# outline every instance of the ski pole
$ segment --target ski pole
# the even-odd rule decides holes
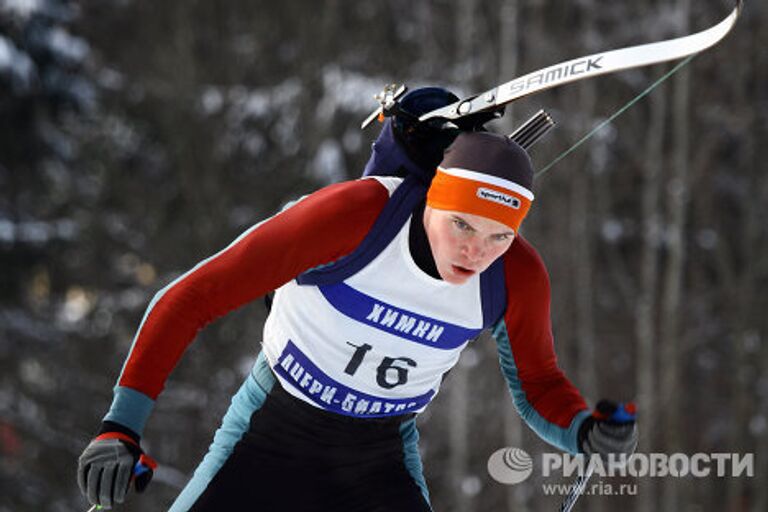
[[[579,475],[572,485],[568,494],[559,508],[559,512],[570,512],[578,498],[584,491],[589,480],[594,471],[594,466],[589,462],[587,468],[583,475]],[[627,404],[619,404],[616,410],[606,419],[617,423],[625,423],[634,422],[636,418],[636,408],[632,402]]]
[[[582,494],[594,469],[592,465],[589,465],[587,469],[583,475],[579,475],[573,484],[568,494],[560,507],[559,512],[570,512],[579,496]]]

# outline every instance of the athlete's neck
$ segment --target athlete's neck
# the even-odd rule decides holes
[[[423,222],[423,216],[425,207],[425,203],[423,203],[415,209],[410,220],[409,241],[409,247],[412,258],[418,267],[427,274],[436,279],[442,279],[439,274],[429,243]]]

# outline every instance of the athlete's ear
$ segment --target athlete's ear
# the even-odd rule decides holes
[[[422,220],[425,230],[426,231],[431,220],[433,212],[433,208],[427,205],[428,206],[425,206],[424,210],[421,221]]]
[[[427,238],[430,245],[430,249],[435,250],[432,246],[432,242],[435,238],[436,234],[437,224],[439,221],[439,215],[435,209],[427,205],[424,210],[422,221]]]

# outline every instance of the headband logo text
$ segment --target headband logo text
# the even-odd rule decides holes
[[[477,197],[486,200],[494,202],[516,209],[520,209],[521,205],[521,201],[516,197],[509,195],[490,189],[481,187],[477,189]]]

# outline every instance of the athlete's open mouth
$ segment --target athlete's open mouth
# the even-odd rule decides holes
[[[461,276],[465,276],[469,277],[475,273],[475,271],[466,268],[461,266],[456,265],[452,265],[452,269],[454,273]]]

